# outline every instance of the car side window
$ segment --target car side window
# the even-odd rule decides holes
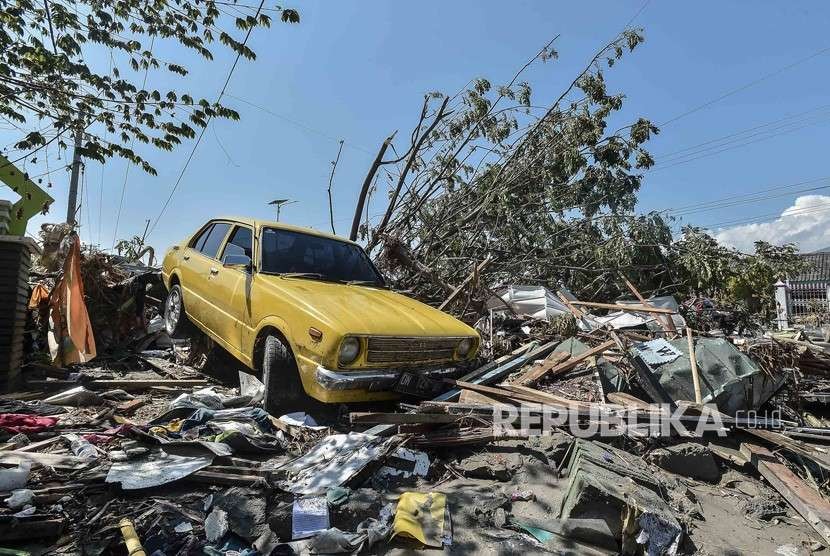
[[[243,252],[245,256],[252,258],[252,232],[250,228],[239,226],[237,226],[233,231],[222,254],[222,257],[229,253],[238,253]]]
[[[189,246],[190,247],[200,251],[204,244],[210,232],[213,228],[213,223],[204,228],[202,232],[195,237],[191,242]]]
[[[204,255],[211,258],[216,258],[220,246],[230,227],[231,224],[219,222],[214,225],[204,242],[198,249]]]

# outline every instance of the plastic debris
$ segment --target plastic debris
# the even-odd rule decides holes
[[[9,497],[5,499],[5,503],[9,508],[14,509],[22,508],[27,505],[32,504],[34,497],[34,492],[29,489],[13,489]]]
[[[31,470],[32,463],[28,461],[22,461],[14,468],[0,468],[0,491],[11,491],[17,489],[21,489],[26,486]]]
[[[399,535],[412,538],[417,540],[426,546],[441,547],[446,543],[445,530],[445,523],[448,519],[448,515],[445,494],[433,492],[428,493],[404,492],[399,499],[393,523],[392,538]]]

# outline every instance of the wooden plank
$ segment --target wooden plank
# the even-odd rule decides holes
[[[41,514],[40,516],[32,516],[28,518],[16,519],[8,521],[0,521],[0,538],[4,541],[14,541],[33,540],[42,541],[43,539],[57,537],[62,533],[65,525],[65,520],[61,518],[55,519],[50,519],[46,516]]]
[[[548,372],[571,357],[571,353],[556,351],[549,355],[546,359],[528,369],[513,379],[513,383],[522,385],[529,384],[538,381],[531,378],[537,375],[541,376]]]
[[[609,340],[599,345],[552,367],[541,366],[526,373],[513,383],[524,386],[533,385],[547,374],[556,375],[562,373],[575,367],[583,361],[589,358],[600,354],[616,345],[615,340]]]
[[[793,439],[774,431],[755,428],[745,428],[744,431],[764,441],[785,449],[797,455],[812,460],[815,464],[830,472],[830,459],[827,455],[824,447],[816,448],[814,445]]]
[[[563,294],[559,291],[555,292],[562,303],[568,308],[568,309],[577,320],[586,314],[581,310],[574,306],[568,298]]]
[[[499,386],[515,393],[523,394],[534,397],[541,403],[557,406],[569,409],[581,409],[587,412],[593,407],[599,405],[588,402],[584,402],[567,398],[546,392],[544,392],[525,386],[513,384],[502,384]]]
[[[458,297],[458,295],[468,287],[470,283],[474,282],[480,274],[493,260],[489,254],[481,263],[479,263],[461,284],[453,290],[451,294],[439,305],[438,309],[443,310]]]
[[[715,455],[727,461],[735,464],[739,466],[745,465],[749,463],[749,458],[748,458],[738,450],[736,450],[728,446],[721,445],[710,441],[708,444],[710,451]]]
[[[499,380],[522,367],[528,362],[547,356],[560,342],[553,341],[537,347],[528,348],[527,344],[510,353],[461,377],[462,380],[485,384],[492,383]],[[376,435],[388,435],[394,433],[397,428],[393,425],[378,425],[363,432],[367,434]],[[460,395],[461,389],[454,388],[436,397],[433,401],[449,401]],[[535,346],[535,342],[528,345]]]
[[[695,399],[695,403],[702,404],[702,398],[699,373],[697,364],[692,331],[691,327],[686,327],[687,340],[692,376]]]
[[[613,392],[607,394],[607,399],[612,403],[628,407],[639,409],[648,410],[652,410],[652,405],[630,394],[622,392]]]
[[[437,424],[444,423],[451,423],[459,421],[459,416],[436,413],[385,413],[363,412],[351,412],[349,421],[353,424],[402,424],[433,423]]]
[[[497,404],[500,403],[496,400],[483,394],[469,390],[462,390],[462,391],[459,397],[459,402],[463,404]]]
[[[0,463],[16,465],[22,462],[26,461],[47,467],[52,467],[56,469],[71,470],[82,468],[98,460],[88,460],[78,457],[47,453],[25,452],[18,450],[0,452]]]
[[[631,305],[615,304],[591,302],[579,301],[571,301],[572,305],[583,306],[601,308],[620,311],[652,313],[661,314],[676,314],[676,311],[671,309],[644,306],[640,305]]]
[[[137,398],[135,399],[126,401],[117,405],[116,408],[118,412],[124,414],[129,415],[139,408],[146,404],[148,400],[147,398]]]
[[[265,479],[257,475],[247,475],[232,473],[226,473],[203,470],[199,470],[185,477],[184,480],[195,482],[220,485],[237,486],[255,486],[260,485],[265,486]]]
[[[53,437],[45,440],[32,443],[17,449],[18,452],[33,452],[53,445],[61,442],[61,436],[57,435]]]
[[[816,531],[826,544],[830,544],[830,503],[783,464],[771,459],[772,455],[766,448],[748,443],[741,443],[741,453],[747,457],[760,473],[805,520]]]
[[[628,288],[643,306],[654,307],[654,305],[646,300],[634,285],[628,279],[621,271],[620,275]],[[670,317],[659,317],[658,319],[662,326],[667,332],[676,333],[677,331],[673,319]]]
[[[200,387],[209,385],[208,381],[204,379],[183,379],[179,380],[169,379],[124,379],[122,380],[93,380],[81,383],[73,381],[55,380],[41,380],[27,381],[27,386],[33,386],[45,388],[54,387],[54,388],[63,387],[71,388],[82,385],[90,389],[97,390],[122,389],[128,391],[146,390],[155,387],[171,387],[189,389],[195,387]]]
[[[545,403],[541,396],[520,392],[516,392],[504,389],[449,379],[443,379],[447,382],[460,388],[472,390],[480,393],[510,398],[516,400],[539,404]]]

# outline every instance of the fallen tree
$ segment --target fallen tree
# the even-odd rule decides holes
[[[642,283],[645,275],[652,289],[671,282],[664,272],[663,247],[671,242],[670,228],[658,214],[633,215],[642,172],[654,163],[643,145],[658,129],[644,117],[610,132],[609,119],[623,107],[624,94],[608,92],[603,72],[644,41],[641,32],[628,29],[598,51],[586,66],[546,108],[533,105],[531,85],[519,79],[531,64],[557,58],[552,41],[518,71],[508,84],[496,87],[484,79],[474,80],[468,88],[452,97],[435,93],[426,97],[407,149],[396,149],[394,133],[384,143],[367,176],[355,216],[352,237],[364,239],[374,258],[396,285],[430,301],[439,302],[473,274],[469,291],[448,308],[457,313],[478,309],[488,294],[488,286],[517,281],[550,284],[563,280],[590,299],[608,297],[617,292],[616,280],[607,280],[608,274],[624,269]],[[365,195],[381,167],[394,164],[399,172],[390,182],[388,202],[378,223],[359,226]],[[489,256],[493,259],[480,273],[474,269]],[[389,149],[401,155],[386,160],[385,154]]]
[[[396,287],[471,320],[480,315],[485,301],[499,285],[522,283],[546,285],[552,289],[563,282],[580,298],[609,301],[630,293],[623,278],[631,279],[647,294],[711,295],[739,303],[752,312],[768,314],[774,307],[771,292],[754,291],[799,268],[795,248],[759,245],[755,255],[744,255],[719,245],[701,230],[688,228],[675,243],[667,218],[658,213],[638,214],[634,212],[643,172],[655,163],[644,145],[659,129],[644,117],[631,118],[628,124],[612,130],[610,122],[619,120],[625,95],[608,91],[604,73],[644,41],[640,30],[626,30],[599,50],[587,64],[546,107],[534,104],[531,86],[520,78],[531,65],[557,58],[553,39],[519,70],[506,85],[496,86],[480,78],[452,97],[439,93],[426,94],[417,122],[405,147],[396,146],[397,131],[385,139],[365,178],[356,208],[350,237],[364,241],[370,254]],[[387,200],[377,222],[369,220],[366,204],[374,186],[384,173],[388,181]]]

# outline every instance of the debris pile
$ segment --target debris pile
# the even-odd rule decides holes
[[[566,290],[514,285],[494,292],[477,324],[482,340],[481,361],[455,378],[429,379],[412,371],[397,383],[403,399],[355,408],[310,406],[309,412],[271,415],[262,408],[264,384],[221,357],[202,357],[209,347],[170,340],[161,324],[158,270],[96,253],[82,253],[69,244],[65,261],[77,259],[96,348],[92,358],[71,361],[30,357],[22,385],[0,397],[0,548],[18,553],[89,554],[309,554],[385,552],[390,549],[447,548],[463,553],[545,552],[571,554],[811,553],[830,544],[826,403],[830,396],[830,353],[799,332],[734,337],[716,329],[703,332],[690,329],[671,297],[644,298],[629,281],[634,299],[600,303],[579,300]],[[41,319],[43,307],[52,308],[60,271],[35,275],[32,314]]]

